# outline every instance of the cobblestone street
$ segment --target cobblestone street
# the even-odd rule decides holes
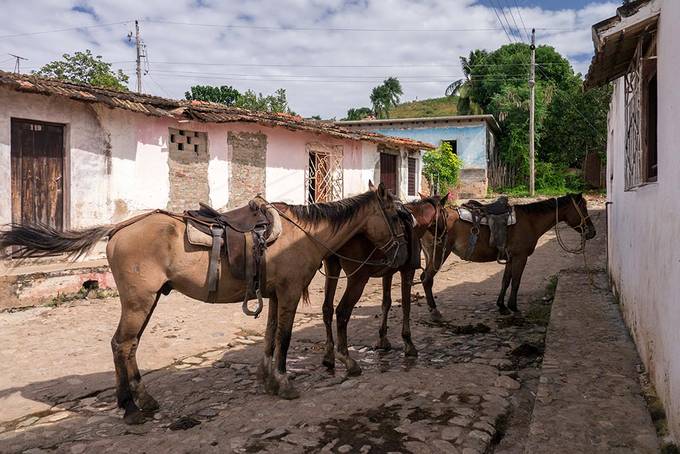
[[[4,367],[0,379],[0,452],[220,452],[383,452],[444,453],[523,452],[537,390],[554,280],[559,270],[583,268],[583,258],[562,252],[551,231],[543,237],[527,266],[520,291],[518,316],[499,316],[495,303],[503,268],[496,264],[476,264],[450,260],[435,280],[435,294],[445,322],[431,323],[421,286],[414,286],[415,301],[411,316],[413,340],[420,353],[417,358],[403,358],[398,280],[394,282],[395,303],[390,314],[389,335],[394,350],[384,353],[372,348],[378,336],[381,291],[379,279],[371,280],[349,324],[350,352],[363,368],[363,375],[349,379],[339,361],[334,375],[321,366],[325,336],[320,308],[323,282],[318,275],[311,288],[312,306],[299,306],[287,366],[302,397],[291,402],[267,395],[255,375],[255,364],[261,357],[265,317],[255,320],[243,316],[239,305],[214,306],[195,302],[175,293],[162,298],[139,347],[138,360],[149,392],[158,399],[161,409],[141,426],[126,426],[115,403],[113,366],[109,342],[118,320],[118,299],[87,300],[0,314],[0,360]],[[595,209],[593,216],[599,234],[587,247],[589,267],[602,268],[604,253],[604,211]],[[564,232],[568,240],[577,242],[575,234]]]

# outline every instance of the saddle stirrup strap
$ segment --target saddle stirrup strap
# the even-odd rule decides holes
[[[210,253],[208,272],[208,287],[209,293],[208,298],[209,302],[214,303],[215,301],[216,295],[218,288],[219,281],[221,260],[222,238],[225,230],[219,226],[211,226],[212,242],[212,247]]]

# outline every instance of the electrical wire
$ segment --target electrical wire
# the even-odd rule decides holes
[[[115,22],[103,24],[89,25],[74,27],[58,29],[40,31],[14,34],[0,35],[0,39],[7,38],[29,36],[62,32],[69,31],[77,30],[94,28],[107,27],[115,25],[126,24],[132,21],[122,21],[118,22]]]
[[[523,28],[527,39],[527,42],[530,42],[531,39],[527,28],[524,22],[521,10],[517,1],[518,0],[512,0],[514,3],[516,8]]]

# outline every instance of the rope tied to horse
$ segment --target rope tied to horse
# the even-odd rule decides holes
[[[359,264],[358,268],[350,274],[343,277],[341,276],[337,277],[329,276],[321,270],[318,271],[328,278],[337,280],[350,278],[361,270],[365,266],[386,266],[395,261],[397,256],[399,247],[398,242],[399,235],[395,234],[392,227],[389,222],[381,204],[380,203],[381,212],[392,237],[381,247],[375,246],[371,252],[365,260],[360,260],[345,256],[332,249],[323,242],[319,240],[310,233],[298,223],[277,207],[272,203],[267,201],[265,198],[258,194],[256,197],[265,202],[266,206],[270,207],[279,213],[279,215],[288,221],[306,235],[313,242],[327,251],[332,255],[344,260]],[[394,249],[394,256],[390,262],[386,260],[378,262],[371,262],[370,260],[379,249],[385,254],[387,259],[389,256],[385,250],[389,251]]]
[[[573,197],[569,197],[581,220],[577,228],[579,229],[580,237],[580,245],[576,248],[570,248],[559,234],[558,224],[560,223],[559,216],[559,203],[556,197],[554,199],[556,204],[555,213],[555,226],[554,228],[557,241],[560,246],[565,252],[573,254],[582,254],[584,264],[584,268],[588,277],[591,287],[598,288],[595,283],[593,274],[588,264],[586,252],[586,237],[585,228],[590,217],[589,215],[584,216],[578,204],[574,201]]]

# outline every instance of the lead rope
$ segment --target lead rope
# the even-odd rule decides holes
[[[378,266],[385,266],[386,263],[373,262],[369,263],[369,259],[374,255],[377,250],[385,248],[397,241],[393,231],[388,221],[386,216],[383,211],[383,216],[392,236],[392,238],[381,247],[374,247],[367,259],[363,261],[344,256],[335,251],[317,239],[296,222],[280,210],[273,204],[269,202],[261,196],[257,196],[267,204],[265,205],[274,209],[281,216],[300,230],[316,244],[327,250],[327,251],[341,259],[355,263],[359,263],[359,267],[349,275],[342,277],[332,277],[319,270],[320,273],[328,278],[337,280],[346,279],[354,275],[363,267],[367,265]]]
[[[581,236],[581,243],[579,247],[574,249],[568,247],[560,235],[558,227],[559,222],[559,212],[558,199],[554,197],[556,204],[556,217],[555,232],[558,243],[564,251],[573,254],[582,254],[584,263],[584,268],[588,277],[591,288],[598,288],[595,283],[592,271],[589,266],[587,261],[585,231],[584,227],[585,227],[588,216],[584,216],[580,209],[572,197],[570,198],[575,208],[581,219],[579,226],[581,230],[580,234]]]

